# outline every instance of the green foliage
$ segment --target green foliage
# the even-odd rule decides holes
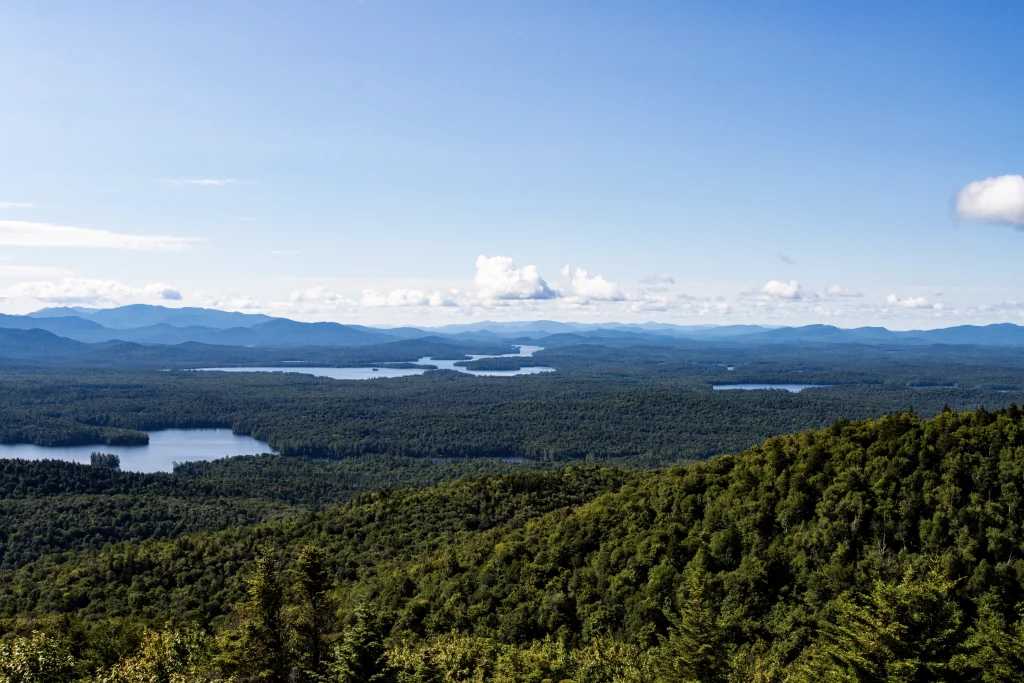
[[[176,631],[157,632],[146,631],[139,652],[126,658],[109,669],[98,673],[93,680],[97,683],[204,683],[222,680],[212,669],[209,654],[210,643],[208,637],[200,630],[193,627]]]
[[[684,570],[682,604],[680,613],[672,618],[667,639],[663,635],[658,666],[658,681],[676,681],[683,683],[724,683],[728,680],[730,644],[719,619],[712,590],[712,576],[707,570],[705,553],[701,549]]]
[[[348,581],[386,571],[389,565],[404,565],[483,531],[507,524],[518,524],[551,511],[580,504],[645,474],[593,467],[567,468],[548,474],[525,472],[504,477],[472,478],[427,489],[361,493],[349,504],[290,520],[136,544],[112,544],[95,551],[48,555],[0,577],[0,618],[37,617],[72,611],[87,621],[137,615],[157,626],[169,619],[182,623],[224,620],[245,596],[242,574],[261,548],[269,543],[281,548],[281,556],[289,565],[303,547],[313,542],[328,551],[338,576]]]
[[[210,462],[194,462],[178,465],[173,474],[120,472],[61,461],[0,460],[0,527],[0,569],[14,569],[46,553],[98,549],[110,543],[174,538],[201,531],[214,531],[303,516],[304,512],[343,502],[361,493],[396,486],[426,486],[470,475],[513,472],[524,469],[522,465],[491,460],[462,460],[435,462],[426,459],[375,456],[332,462],[299,458],[283,458],[269,455],[236,457]]]
[[[362,607],[356,609],[353,623],[345,629],[339,643],[333,648],[329,662],[327,662],[328,678],[333,683],[377,683],[385,680],[385,671],[387,667],[384,656],[384,648],[379,633]]]
[[[295,654],[298,675],[301,680],[320,681],[327,672],[328,657],[335,614],[335,605],[328,592],[334,587],[334,577],[330,569],[330,561],[325,551],[317,546],[308,545],[300,551],[293,570],[296,580],[295,591],[298,601],[297,613],[294,619],[294,635],[292,647]]]
[[[943,412],[931,420],[904,413],[771,439],[738,455],[660,471],[615,470],[593,466],[465,479],[435,487],[359,494],[345,504],[256,525],[39,558],[0,577],[0,626],[14,639],[36,627],[64,639],[76,660],[94,651],[53,625],[67,612],[91,626],[136,614],[163,633],[179,631],[193,619],[216,636],[216,651],[193,660],[205,674],[249,680],[379,680],[383,683],[442,681],[699,681],[703,683],[1001,681],[1018,680],[1024,656],[1024,424],[1024,412],[1014,406],[1001,411]]]
[[[971,628],[969,637],[965,643],[965,650],[971,654],[959,663],[961,671],[982,683],[1008,683],[1020,680],[1024,665],[1024,619],[1017,619],[1015,623],[1011,623],[1000,613],[984,602],[980,608],[978,618]]]
[[[263,553],[257,557],[255,570],[247,583],[247,600],[241,607],[242,622],[238,646],[237,672],[243,680],[264,683],[285,683],[288,679],[290,664],[287,643],[287,629],[284,612],[284,589],[281,583],[276,561],[270,553]]]
[[[743,348],[700,345],[682,348],[643,346],[620,350],[598,346],[575,346],[546,350],[530,361],[554,366],[558,372],[512,378],[475,377],[453,372],[438,372],[416,377],[350,382],[287,373],[158,372],[123,363],[107,370],[0,368],[0,443],[98,444],[129,437],[147,438],[139,429],[222,427],[262,439],[285,455],[340,458],[382,454],[421,458],[517,457],[545,461],[625,459],[631,464],[666,465],[745,449],[772,435],[825,426],[838,419],[868,418],[914,406],[924,415],[936,415],[946,402],[958,410],[1007,405],[1024,389],[1024,362],[1012,348],[926,346],[874,347],[796,345]],[[782,391],[742,392],[711,391],[713,383],[792,382],[830,385],[794,394]],[[493,363],[523,365],[523,359],[491,359]]]
[[[103,467],[108,469],[119,470],[120,468],[120,460],[119,455],[115,454],[96,452],[90,453],[90,464],[95,467]]]
[[[811,681],[915,683],[959,680],[956,669],[961,655],[967,653],[963,646],[963,616],[955,600],[949,599],[953,584],[933,573],[919,579],[909,570],[900,582],[875,581],[870,594],[859,598],[842,595],[827,606],[817,642],[807,652],[806,679]]]
[[[0,642],[0,683],[63,683],[71,678],[74,665],[74,661],[64,644],[43,633],[34,632],[26,637],[19,637],[7,642]]]

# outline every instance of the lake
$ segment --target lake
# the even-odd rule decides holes
[[[235,435],[230,429],[196,429],[192,430],[170,429],[149,432],[150,444],[143,446],[119,446],[93,445],[62,447],[47,447],[28,444],[0,444],[0,458],[14,458],[30,460],[55,459],[73,461],[89,464],[91,452],[113,453],[120,456],[122,471],[143,472],[172,472],[173,463],[197,460],[212,460],[229,456],[268,453],[277,453],[268,444],[248,436]]]
[[[769,384],[747,383],[741,383],[739,384],[713,385],[713,390],[783,390],[796,393],[808,388],[819,388],[826,385],[800,384]]]
[[[413,368],[364,367],[352,368],[314,367],[287,366],[289,367],[234,367],[200,368],[196,370],[205,371],[232,372],[264,372],[297,373],[342,380],[363,380],[394,377],[403,377],[423,374],[428,370]],[[515,370],[473,370],[457,365],[455,360],[435,360],[430,357],[424,357],[417,360],[417,364],[434,366],[440,370],[451,370],[476,376],[499,377],[536,374],[556,371],[550,367],[525,367]],[[491,355],[469,355],[470,360],[493,358],[515,358],[530,357],[544,347],[519,345],[519,353],[495,356]]]

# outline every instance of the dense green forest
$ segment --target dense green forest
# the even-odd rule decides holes
[[[0,577],[4,666],[47,668],[52,681],[97,676],[97,680],[206,680],[453,681],[1014,681],[1024,669],[1024,506],[1024,412],[1014,406],[999,411],[943,412],[931,420],[906,412],[868,421],[838,421],[825,429],[771,438],[743,453],[667,470],[624,470],[589,466],[471,478],[427,488],[362,493],[342,505],[258,524],[42,556]],[[153,671],[181,674],[177,679],[140,678]]]
[[[532,359],[489,359],[504,367],[538,363],[555,367],[557,372],[531,376],[488,378],[441,370],[422,376],[364,381],[342,381],[288,373],[201,373],[145,370],[6,368],[0,372],[0,443],[24,442],[48,445],[121,443],[146,439],[145,430],[185,427],[223,427],[266,441],[284,455],[340,458],[373,454],[415,457],[516,457],[549,461],[597,460],[662,465],[742,450],[771,435],[825,426],[840,418],[861,419],[914,407],[921,415],[935,415],[947,404],[955,409],[996,408],[1024,398],[1024,362],[1013,349],[970,347],[873,347],[810,345],[801,348],[637,347],[625,349],[581,345],[542,351]],[[722,392],[711,389],[716,383],[790,382],[827,385],[795,394],[780,391]]]
[[[525,469],[527,465],[484,459],[438,461],[390,456],[371,456],[340,461],[327,461],[264,455],[235,457],[208,462],[190,462],[177,465],[173,473],[139,474],[61,461],[0,460],[0,571],[16,568],[47,553],[96,549],[115,542],[174,538],[186,533],[220,530],[275,520],[300,519],[305,513],[347,501],[362,492],[384,490],[390,488],[427,486],[471,475],[511,473]]]

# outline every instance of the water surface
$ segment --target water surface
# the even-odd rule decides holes
[[[797,393],[808,388],[818,388],[826,385],[800,384],[770,383],[765,384],[755,383],[741,383],[737,384],[713,385],[713,390],[784,390],[793,393]]]
[[[198,429],[192,430],[172,429],[149,432],[150,443],[143,446],[120,446],[92,445],[59,447],[39,446],[28,444],[0,444],[0,458],[13,458],[30,460],[57,459],[89,464],[91,452],[113,453],[120,456],[121,470],[137,472],[170,472],[173,468],[173,463],[200,460],[211,460],[229,456],[268,453],[277,453],[268,444],[251,437],[233,434],[230,429]]]
[[[392,377],[401,377],[424,374],[428,370],[420,368],[390,368],[379,365],[374,366],[350,368],[289,366],[285,367],[233,367],[201,368],[197,370],[228,372],[283,372],[304,374],[341,380],[362,380]],[[434,366],[440,370],[451,370],[476,376],[500,377],[555,372],[553,367],[525,367],[514,370],[474,370],[455,364],[465,360],[436,360],[430,357],[424,357],[417,360],[416,364]],[[467,355],[470,360],[494,358],[515,358],[530,357],[544,347],[519,345],[519,352],[514,354],[495,355]]]

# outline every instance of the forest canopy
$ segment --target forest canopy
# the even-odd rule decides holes
[[[1000,411],[944,412],[929,420],[908,411],[868,421],[838,421],[825,429],[772,438],[740,454],[661,471],[615,470],[595,466],[464,479],[435,487],[360,494],[347,503],[286,520],[40,557],[0,577],[0,610],[8,646],[62,653],[74,675],[147,666],[160,657],[203,675],[274,681],[319,672],[329,680],[582,680],[1015,681],[1024,661],[1024,580],[1021,491],[1024,480],[1024,412],[1013,406]],[[111,639],[128,642],[122,657],[109,656]]]

